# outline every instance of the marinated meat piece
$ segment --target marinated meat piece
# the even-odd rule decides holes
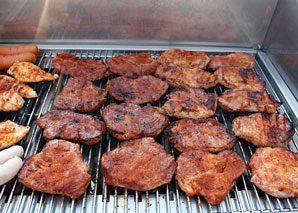
[[[37,94],[32,88],[25,84],[13,78],[6,75],[0,75],[0,91],[9,91],[16,92],[21,96],[25,98],[33,98],[37,97]]]
[[[36,124],[41,128],[45,129],[43,133],[43,137],[47,140],[50,140],[56,138],[61,138],[67,140],[74,141],[78,141],[83,143],[87,145],[92,145],[96,143],[102,139],[102,136],[105,131],[105,126],[103,122],[99,120],[95,117],[88,115],[81,114],[70,111],[53,110],[48,112],[40,118],[36,120]]]
[[[209,58],[205,52],[194,51],[190,51],[179,49],[170,49],[161,53],[157,60],[158,60],[159,63],[169,65],[173,65],[182,67],[186,67],[190,68],[191,67],[195,67],[195,66],[201,69],[206,67],[209,62]]]
[[[206,199],[208,203],[213,204],[220,204],[224,199],[230,191],[235,184],[236,180],[244,173],[245,169],[245,165],[242,159],[235,152],[228,150],[222,151],[217,154],[213,154],[200,150],[187,150],[180,155],[177,160],[177,164],[176,179],[180,188],[189,196],[200,195]]]
[[[209,67],[214,69],[222,67],[235,67],[247,69],[251,69],[254,67],[255,59],[256,58],[254,58],[248,54],[241,52],[237,52],[239,53],[233,53],[226,56],[217,56],[211,57],[208,66]]]
[[[30,129],[30,127],[19,125],[9,120],[0,123],[0,150],[5,149],[3,148],[9,147],[13,145],[21,140],[26,136]]]
[[[163,146],[155,142],[154,139],[149,137],[150,138],[144,138],[128,141],[120,144],[119,148],[103,154],[101,161],[101,166],[106,183],[115,187],[121,187],[133,190],[142,191],[151,190],[168,183],[172,180],[172,177],[176,169],[176,164],[173,157],[164,150]]]
[[[40,153],[30,156],[22,168],[18,175],[18,180],[27,187],[37,191],[53,194],[60,194],[68,196],[75,199],[81,196],[86,190],[91,181],[91,177],[88,173],[89,169],[87,164],[83,162],[82,154],[80,151],[80,146],[77,144],[62,140],[52,140],[47,142]]]
[[[294,130],[292,125],[288,119],[284,115],[276,114],[269,114],[255,113],[248,116],[241,116],[234,119],[232,125],[235,135],[259,147],[285,147],[289,142],[295,131]]]
[[[17,111],[21,109],[23,106],[25,102],[23,98],[16,92],[12,91],[0,91],[0,111],[7,112],[13,111]]]
[[[298,155],[290,151],[280,147],[274,148],[267,147],[265,148],[258,148],[251,158],[249,165],[252,171],[251,182],[255,184],[259,188],[266,193],[272,196],[279,198],[283,198],[298,197]]]
[[[27,62],[15,62],[7,71],[7,73],[11,75],[18,80],[22,82],[38,82],[54,80],[59,78],[59,76],[57,74],[53,75],[50,73],[46,72],[37,66],[31,63]]]
[[[140,53],[136,54],[127,54],[114,57],[111,58],[107,60],[107,64],[111,72],[112,72],[118,75],[123,75],[127,77],[136,78],[146,75],[153,75],[155,72],[158,64],[156,60],[152,58],[150,54],[148,53]]]
[[[229,89],[224,92],[218,99],[219,106],[224,109],[231,112],[256,112],[275,113],[276,110],[280,105],[274,98],[271,94],[270,96],[266,91],[261,92],[248,90],[249,89]]]
[[[161,80],[152,76],[143,76],[136,79],[128,78],[124,76],[114,78],[108,81],[107,86],[108,93],[112,96],[117,100],[122,101],[129,103],[141,104],[146,103],[152,103],[158,101],[163,94],[165,93],[168,88],[168,84]]]
[[[98,87],[94,86],[92,82],[79,77],[70,78],[60,94],[56,98],[54,102],[55,107],[62,109],[66,109],[74,111],[83,112],[88,112],[96,110],[102,107],[105,101],[106,94],[107,94],[106,90]]]
[[[85,59],[79,58],[69,53],[62,53],[55,57],[52,62],[52,65],[57,72],[65,74],[69,74],[72,76],[81,77],[91,81],[99,80],[106,77],[110,76],[111,74],[107,69],[102,59],[93,59],[89,58]]]
[[[169,121],[164,110],[161,107],[145,106],[142,108],[138,105],[130,103],[123,103],[119,105],[115,104],[111,104],[101,110],[101,115],[106,124],[108,131],[109,129],[110,134],[120,140],[126,140],[139,138],[144,137],[155,137],[161,133],[165,128],[168,125]]]
[[[194,68],[187,68],[179,67],[164,65],[159,65],[156,71],[155,76],[163,80],[166,80],[171,87],[185,88],[189,89],[190,88],[203,88],[207,89],[208,88],[213,87],[217,84],[217,80],[215,75],[211,73],[207,72],[196,67]]]
[[[215,75],[217,78],[218,83],[222,84],[226,87],[231,88],[248,89],[256,91],[264,91],[266,87],[265,83],[255,72],[232,67],[228,68],[220,68],[216,70]]]
[[[175,144],[174,146],[180,153],[188,149],[195,149],[212,152],[217,152],[221,151],[225,149],[231,149],[235,142],[235,138],[229,134],[226,130],[225,126],[214,119],[206,119],[198,120],[186,119],[182,119],[171,124],[169,130],[168,137],[169,141]]]
[[[217,95],[213,93],[206,94],[203,90],[196,88],[190,89],[174,89],[171,93],[167,95],[167,99],[163,107],[169,116],[177,118],[191,118],[195,119],[212,117],[216,111],[217,105]]]

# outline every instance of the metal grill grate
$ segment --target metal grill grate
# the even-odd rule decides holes
[[[220,205],[210,205],[203,198],[197,197],[187,197],[179,188],[173,177],[172,182],[155,190],[144,192],[140,192],[111,187],[106,185],[99,165],[102,154],[108,151],[116,148],[120,143],[107,133],[102,142],[92,146],[81,145],[84,161],[88,162],[92,179],[91,183],[85,194],[76,200],[72,200],[67,197],[42,193],[26,188],[15,179],[0,187],[0,212],[120,212],[180,212],[247,212],[298,211],[298,199],[294,198],[288,199],[278,199],[265,194],[250,183],[250,171],[248,163],[255,147],[241,140],[237,139],[233,149],[243,158],[247,166],[245,173],[240,177],[231,191],[225,199]],[[61,74],[59,79],[52,82],[45,82],[30,85],[38,92],[38,98],[27,100],[23,108],[19,112],[13,113],[0,113],[1,121],[11,120],[19,124],[31,126],[30,131],[26,137],[21,143],[25,150],[25,159],[34,154],[40,152],[45,143],[42,137],[42,130],[35,125],[35,120],[44,114],[50,109],[54,109],[53,102],[56,96],[67,82],[67,76]],[[136,53],[136,51],[104,50],[41,50],[36,62],[41,68],[51,73],[55,72],[51,66],[52,59],[58,54],[64,52],[69,52],[83,58],[100,58],[104,60],[117,55],[131,53]],[[240,114],[228,113],[218,107],[214,117],[222,123],[224,123],[231,131],[231,123],[233,118]],[[168,141],[166,133],[163,133],[155,139],[164,146],[166,150],[177,158],[178,153]],[[280,101],[278,97],[263,71],[258,60],[254,69],[266,82],[267,86],[267,91]],[[298,139],[297,132],[295,128],[296,133],[288,147],[292,151],[297,152]],[[225,88],[218,85],[213,89],[209,89],[208,92],[215,92],[220,96]],[[104,89],[107,80],[105,79],[94,83]],[[288,115],[283,104],[278,110],[279,113]],[[152,57],[157,57],[160,51],[151,51]],[[153,105],[161,106],[164,102],[163,98],[158,102]],[[108,97],[106,105],[114,101],[112,97]],[[209,55],[215,54],[210,52]],[[100,115],[97,111],[96,115]]]

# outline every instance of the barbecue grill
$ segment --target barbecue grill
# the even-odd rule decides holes
[[[182,37],[169,41],[156,41],[154,36],[145,42],[141,37],[133,43],[126,30],[122,41],[116,40],[115,33],[110,33],[111,39],[106,39],[104,33],[100,34],[100,38],[93,40],[87,37],[87,43],[78,28],[80,39],[73,34],[69,34],[61,28],[68,23],[57,24],[53,29],[54,33],[49,33],[41,36],[40,25],[33,27],[35,31],[22,36],[20,30],[8,28],[7,23],[15,23],[17,27],[21,25],[17,21],[29,14],[32,9],[27,8],[23,14],[18,15],[14,12],[8,16],[0,27],[1,43],[12,44],[34,42],[38,44],[40,51],[34,64],[51,73],[56,73],[52,66],[52,59],[60,53],[67,52],[81,58],[100,58],[105,61],[114,56],[131,53],[148,52],[155,58],[164,50],[175,47],[191,50],[204,51],[210,56],[217,55],[224,55],[234,52],[245,52],[255,57],[256,61],[253,71],[259,74],[266,83],[266,89],[268,93],[273,95],[276,100],[282,103],[277,112],[285,115],[294,124],[295,134],[287,149],[298,153],[298,135],[297,126],[298,122],[297,85],[297,78],[289,79],[296,74],[291,67],[295,65],[295,59],[298,60],[297,52],[297,45],[290,35],[287,39],[275,36],[279,26],[286,32],[285,22],[290,27],[294,35],[298,33],[298,29],[295,25],[295,17],[298,7],[297,1],[268,1],[247,3],[240,1],[226,0],[227,5],[219,12],[234,11],[227,14],[229,18],[236,18],[242,10],[239,5],[245,5],[250,9],[255,8],[254,3],[261,8],[267,8],[264,14],[257,12],[257,17],[250,17],[251,26],[233,28],[232,23],[230,27],[239,35],[248,37],[249,42],[241,40],[223,38],[224,41],[220,41],[220,34],[213,41],[204,37],[200,43],[200,38],[189,41]],[[106,185],[100,166],[101,156],[106,152],[117,148],[120,142],[106,132],[102,141],[92,146],[80,145],[84,161],[89,164],[92,181],[85,194],[76,200],[72,200],[68,197],[43,193],[26,188],[15,178],[6,184],[0,187],[0,213],[13,212],[134,212],[155,212],[159,213],[194,212],[289,212],[298,211],[298,198],[280,199],[268,195],[257,188],[250,182],[251,174],[248,164],[252,154],[255,150],[254,146],[238,138],[233,148],[246,163],[246,171],[237,181],[234,187],[221,204],[217,205],[210,205],[201,197],[187,197],[174,179],[170,183],[151,191],[141,192],[112,187]],[[0,113],[0,121],[10,120],[22,125],[31,127],[29,133],[19,144],[23,146],[25,151],[24,159],[41,151],[45,143],[42,135],[43,131],[35,124],[35,120],[42,116],[48,111],[55,108],[53,102],[67,82],[68,76],[60,74],[60,78],[54,81],[30,84],[38,94],[38,98],[26,100],[24,107],[19,112],[9,113]],[[218,107],[214,117],[231,131],[232,118],[246,113],[229,113]],[[163,145],[167,152],[178,158],[178,153],[169,142],[166,131],[155,139]],[[51,4],[47,1],[42,5],[43,11],[39,18],[39,24],[44,23],[50,13],[44,12]],[[206,91],[221,95],[225,89],[223,86],[218,85]],[[98,87],[105,88],[107,79],[94,82]],[[222,4],[218,1],[206,1],[198,1],[203,5]],[[165,100],[165,95],[160,100],[152,105],[162,106]],[[108,96],[105,106],[115,101],[112,97]],[[261,29],[261,33],[253,33],[250,28]],[[287,61],[282,57],[289,55],[295,58]],[[3,7],[8,9],[17,3],[14,2]],[[265,21],[258,26],[257,21],[265,17]],[[28,0],[28,4],[32,5],[37,2]],[[75,8],[75,3],[67,3]],[[67,8],[59,9],[67,13]],[[99,116],[99,112],[94,112],[93,115]],[[64,32],[61,34],[54,34],[60,31]],[[93,36],[98,33],[95,29]],[[0,12],[0,18],[4,16]],[[145,22],[145,26],[151,25]],[[132,27],[132,33],[136,29]],[[291,10],[286,12],[285,8]],[[290,15],[285,15],[289,11]],[[244,18],[240,20],[244,23]]]

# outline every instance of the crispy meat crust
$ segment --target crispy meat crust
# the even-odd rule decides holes
[[[104,122],[100,121],[95,117],[88,115],[81,114],[70,111],[54,110],[48,112],[40,118],[36,120],[36,124],[41,128],[45,129],[43,133],[43,137],[47,140],[50,140],[56,138],[61,138],[67,140],[74,141],[78,141],[83,143],[87,145],[92,145],[96,143],[101,140],[102,140],[102,136],[106,129],[105,128]]]
[[[226,56],[217,56],[211,57],[208,66],[209,67],[214,69],[222,67],[235,67],[247,69],[251,69],[254,67],[255,59],[251,56],[248,54],[240,52],[236,53],[233,53]]]
[[[86,190],[91,181],[91,177],[88,173],[89,169],[87,164],[83,162],[83,160],[79,145],[63,140],[53,140],[46,143],[46,144],[40,153],[30,156],[23,166],[18,175],[18,180],[27,187],[38,191],[53,194],[60,194],[68,196],[75,199],[81,196]]]
[[[151,190],[168,183],[172,180],[172,177],[176,169],[176,164],[173,157],[164,150],[163,146],[155,142],[153,138],[143,138],[121,143],[119,148],[103,154],[101,161],[102,170],[107,184],[116,187],[123,187],[129,189],[140,191],[144,191]]]
[[[55,107],[62,109],[66,109],[74,111],[83,112],[88,112],[96,110],[102,107],[105,101],[106,94],[107,94],[106,90],[98,87],[94,86],[92,82],[79,77],[70,78],[60,94],[57,97],[54,102]]]
[[[207,119],[197,120],[187,119],[183,119],[170,124],[168,136],[169,141],[175,144],[174,146],[180,153],[188,149],[197,149],[205,151],[213,152],[217,152],[221,151],[225,149],[231,149],[235,142],[235,137],[231,136],[226,130],[225,126],[214,119]]]
[[[212,117],[216,111],[217,105],[217,96],[215,93],[211,93],[207,94],[203,90],[196,88],[190,89],[174,89],[171,93],[167,95],[167,99],[163,107],[168,115],[177,118],[191,118],[195,119]]]
[[[187,150],[180,155],[177,160],[177,164],[176,179],[180,188],[185,192],[188,196],[201,195],[206,199],[208,203],[213,204],[217,204],[221,203],[230,191],[235,184],[236,180],[244,173],[245,169],[245,165],[242,159],[235,152],[228,150],[223,151],[217,154],[212,154],[204,151],[198,150]]]
[[[230,89],[225,91],[222,95],[223,96],[218,97],[218,103],[220,107],[228,111],[233,112],[264,112],[269,114],[271,113],[275,113],[276,110],[280,105],[274,98],[271,94],[270,96],[266,91],[261,92],[248,90],[249,89]]]
[[[195,66],[202,69],[202,68],[206,67],[209,62],[209,58],[205,52],[193,51],[188,51],[180,49],[169,49],[160,54],[161,55],[157,58],[158,62],[162,64],[178,66],[183,67],[195,67]]]
[[[152,103],[158,101],[163,94],[165,93],[168,88],[168,84],[164,81],[157,78],[149,75],[150,76],[142,76],[136,79],[128,78],[124,76],[119,77],[111,79],[107,83],[107,88],[109,95],[113,96],[117,100],[129,103],[141,104],[146,103]]]
[[[107,60],[107,64],[110,71],[118,75],[123,75],[127,77],[136,78],[146,75],[152,75],[155,73],[157,66],[158,62],[154,59],[153,59],[149,53],[140,53],[136,54],[127,54],[113,57]]]
[[[69,74],[73,76],[80,77],[84,78],[91,81],[99,80],[103,78],[107,77],[111,75],[111,72],[108,71],[102,59],[89,59],[91,58],[84,59],[76,57],[73,55],[69,53],[62,53],[55,57],[52,62],[52,65],[56,71],[60,73]]]
[[[278,147],[276,148],[271,148],[267,147],[265,148],[258,148],[251,158],[249,165],[252,171],[251,182],[255,184],[259,188],[266,193],[278,198],[283,198],[298,197],[298,155],[283,148]]]
[[[119,105],[115,104],[111,104],[101,110],[102,117],[106,124],[107,128],[111,135],[115,137],[120,140],[126,140],[139,138],[144,137],[155,137],[161,133],[169,123],[169,120],[165,112],[162,108],[158,107],[146,106],[142,108],[138,105],[130,103],[123,103]]]
[[[217,78],[218,83],[222,84],[223,85],[228,88],[251,89],[249,90],[259,91],[263,91],[267,88],[265,83],[255,72],[248,70],[241,69],[233,67],[229,67],[227,68],[220,68],[216,70],[215,75]]]
[[[234,119],[232,125],[235,135],[259,147],[285,147],[289,142],[295,131],[294,130],[292,125],[288,119],[284,115],[278,114],[269,114],[255,113],[248,116],[241,116]]]
[[[169,66],[164,64],[160,64],[162,65],[159,65],[156,71],[155,76],[163,80],[166,80],[172,87],[185,88],[203,88],[207,89],[208,88],[213,87],[217,84],[217,80],[215,75],[211,73],[207,72],[196,67],[194,68],[186,68],[173,66]]]

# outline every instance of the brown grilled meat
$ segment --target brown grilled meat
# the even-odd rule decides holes
[[[136,79],[128,78],[124,76],[119,77],[109,80],[107,84],[107,88],[109,95],[113,96],[116,100],[123,101],[129,103],[141,104],[146,103],[152,103],[158,101],[161,96],[165,93],[168,88],[168,84],[164,81],[157,78],[149,75],[150,76],[142,76]]]
[[[266,85],[264,81],[254,72],[253,71],[245,70],[233,67],[229,67],[231,68],[220,68],[216,70],[215,75],[217,79],[218,82],[226,87],[231,88],[248,89],[256,91],[264,91],[266,87]]]
[[[0,111],[7,112],[16,111],[20,110],[23,106],[25,102],[23,98],[17,92],[11,91],[0,91]]]
[[[217,154],[213,154],[200,150],[187,150],[180,155],[177,160],[177,164],[176,179],[180,187],[188,196],[201,195],[206,199],[208,203],[213,204],[217,204],[221,203],[230,191],[235,184],[236,180],[244,173],[245,169],[245,165],[242,159],[235,152],[228,150],[222,151]]]
[[[86,190],[91,181],[91,177],[88,173],[89,169],[87,164],[83,162],[83,160],[79,145],[63,140],[52,140],[47,142],[40,153],[30,156],[23,166],[18,175],[18,180],[27,187],[37,191],[53,194],[60,194],[68,196],[75,199],[81,196]]]
[[[78,141],[83,143],[87,145],[92,145],[96,143],[102,139],[102,136],[105,131],[105,126],[103,122],[99,120],[95,117],[88,115],[81,114],[70,111],[54,110],[48,112],[40,118],[36,120],[36,124],[41,128],[45,129],[43,135],[46,140],[50,140],[56,138],[61,138],[67,140],[74,141]]]
[[[186,119],[182,119],[171,124],[169,130],[168,137],[169,141],[175,144],[174,146],[180,153],[188,149],[197,149],[205,151],[213,152],[217,152],[221,151],[225,149],[231,149],[235,142],[235,137],[231,136],[226,130],[225,126],[214,119],[206,119],[198,120]]]
[[[107,93],[105,89],[102,89],[98,87],[94,86],[92,82],[79,77],[70,78],[60,94],[56,98],[54,102],[55,107],[62,109],[66,109],[74,111],[83,112],[88,112],[96,110],[103,106],[105,99]]]
[[[99,80],[106,77],[110,76],[111,74],[107,69],[105,64],[104,64],[103,60],[99,59],[89,59],[91,58],[84,59],[76,57],[73,55],[69,53],[62,53],[55,57],[52,62],[52,65],[56,71],[60,73],[69,74],[72,76],[81,77],[91,81]]]
[[[203,90],[196,88],[190,89],[174,89],[171,93],[167,95],[167,99],[163,107],[166,111],[168,115],[177,118],[191,118],[195,119],[212,117],[216,111],[217,105],[217,95],[213,93],[206,94]]]
[[[158,63],[155,59],[153,59],[149,53],[139,53],[137,54],[127,54],[114,57],[111,58],[107,60],[107,64],[111,72],[112,72],[118,75],[123,75],[127,77],[136,78],[146,75],[152,75],[155,73]]]
[[[158,62],[162,64],[178,66],[183,67],[192,67],[205,68],[209,62],[209,58],[205,52],[194,51],[190,51],[179,49],[169,49],[160,54],[161,55],[157,58]]]
[[[115,137],[120,140],[126,140],[139,138],[144,137],[155,137],[161,133],[169,123],[169,120],[165,112],[162,108],[158,107],[146,106],[142,108],[138,105],[130,103],[123,103],[119,105],[115,104],[111,104],[101,110],[102,117],[106,124],[107,128],[111,135]]]
[[[217,56],[211,57],[208,66],[209,67],[214,69],[222,67],[235,67],[247,69],[251,69],[254,67],[255,59],[251,56],[248,54],[240,52],[236,53],[233,53],[226,56]]]
[[[172,177],[176,169],[176,164],[173,157],[164,150],[163,146],[155,142],[154,139],[149,137],[150,138],[144,138],[128,141],[120,144],[119,148],[103,154],[101,161],[102,170],[107,184],[116,187],[120,187],[140,191],[144,191],[151,190],[168,183],[172,180]]]
[[[234,119],[232,124],[235,135],[259,147],[285,147],[289,142],[294,133],[293,127],[289,120],[283,115],[277,114],[269,114],[255,113],[248,116],[241,116]]]
[[[248,90],[249,89],[230,89],[225,91],[222,95],[223,96],[218,97],[218,103],[220,107],[228,111],[233,112],[256,112],[275,113],[276,110],[280,105],[274,98],[271,94],[270,96],[266,91],[261,92]]]
[[[251,182],[255,184],[259,188],[266,193],[272,196],[279,198],[283,198],[298,197],[298,187],[297,189],[298,181],[298,154],[292,152],[283,148],[278,147],[274,148],[267,147],[265,148],[258,148],[251,158],[249,165],[252,171]]]
[[[215,75],[211,73],[207,72],[196,67],[194,68],[187,68],[172,66],[165,65],[161,64],[163,65],[159,65],[156,71],[155,76],[163,80],[166,80],[172,87],[185,88],[203,88],[207,89],[208,88],[213,87],[217,84],[217,80]]]

